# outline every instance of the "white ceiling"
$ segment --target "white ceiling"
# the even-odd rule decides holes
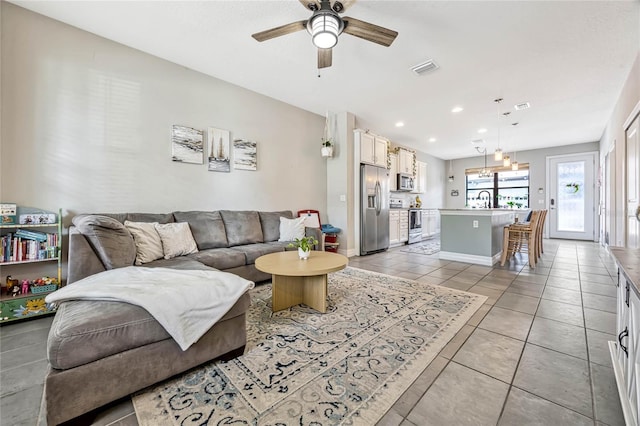
[[[317,72],[315,49],[306,30],[259,43],[250,34],[280,25],[309,18],[310,14],[298,1],[11,1],[15,4],[126,45],[316,113],[347,111],[356,114],[358,126],[442,159],[477,156],[470,141],[483,138],[490,152],[497,147],[500,131],[500,146],[508,151],[599,141],[640,47],[640,2],[636,1],[382,1],[358,0],[343,14],[398,31],[399,35],[391,47],[383,47],[343,33],[333,51],[333,67]],[[408,69],[428,59],[433,59],[441,68],[419,77]],[[510,117],[501,116],[493,99],[503,97],[500,112],[512,110]],[[529,110],[513,111],[513,104],[531,102]],[[454,115],[450,110],[459,104],[464,111]],[[484,135],[476,132],[482,127],[489,129]],[[400,129],[394,125],[400,120],[406,124]]]

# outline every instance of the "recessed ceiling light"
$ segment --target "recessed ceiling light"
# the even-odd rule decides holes
[[[427,140],[432,143],[435,142],[436,142],[437,139],[435,137],[431,137]]]
[[[457,113],[463,111],[463,108],[459,106],[454,107],[451,111],[453,113]]]
[[[487,131],[487,129],[485,128],[481,128],[476,131],[480,134],[488,132]]]
[[[404,122],[400,122],[402,121],[398,122],[394,125],[397,127],[402,127],[404,126]]]

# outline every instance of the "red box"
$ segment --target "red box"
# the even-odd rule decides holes
[[[337,235],[325,235],[325,243],[336,243],[338,238]]]

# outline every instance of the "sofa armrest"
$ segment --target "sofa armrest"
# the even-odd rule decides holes
[[[78,231],[74,225],[69,228],[68,272],[67,281],[67,285],[84,278],[106,270],[99,258],[83,234]]]
[[[314,250],[319,251],[324,251],[324,235],[321,230],[320,228],[305,227],[305,235],[314,237],[318,242],[318,244],[314,246]]]

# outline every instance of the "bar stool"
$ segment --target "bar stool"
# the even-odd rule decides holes
[[[542,209],[541,212],[537,229],[537,234],[538,232],[537,239],[538,244],[537,247],[538,249],[537,254],[537,258],[539,258],[542,254],[544,252],[543,247],[543,232],[547,213],[548,209]]]
[[[538,228],[542,211],[540,210],[534,210],[532,214],[529,222],[511,224],[504,227],[503,232],[503,249],[501,259],[501,267],[505,264],[507,259],[509,259],[517,253],[527,252],[530,267],[534,268],[538,258],[538,237],[539,233]]]

